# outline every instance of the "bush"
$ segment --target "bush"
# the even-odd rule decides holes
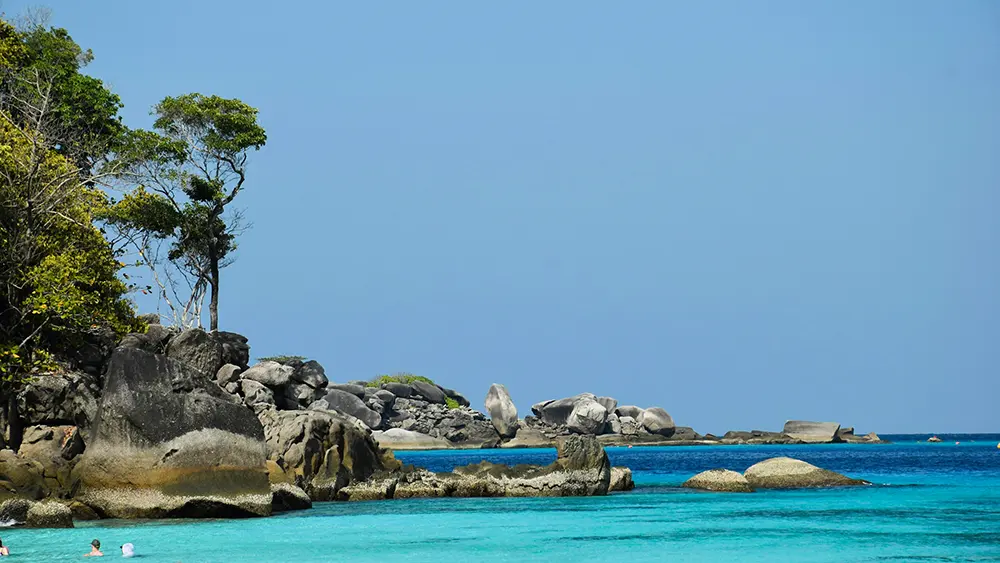
[[[445,398],[446,406],[450,409],[458,409],[460,406],[458,402],[450,396],[446,396]]]
[[[404,372],[400,372],[390,375],[378,375],[366,383],[366,387],[380,387],[382,384],[391,382],[408,384],[416,381],[420,381],[431,384],[435,384],[432,380],[426,377],[416,375]]]

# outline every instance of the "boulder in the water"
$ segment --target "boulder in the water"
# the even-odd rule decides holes
[[[820,468],[806,462],[786,457],[769,458],[753,465],[744,472],[744,476],[752,487],[756,489],[779,489],[871,485],[867,481],[850,478],[838,473]]]
[[[719,492],[753,492],[754,490],[745,476],[735,471],[723,469],[712,469],[698,474],[685,481],[682,486],[688,488]]]
[[[510,395],[505,386],[500,384],[493,384],[489,389],[485,401],[485,407],[493,425],[501,437],[506,439],[515,437],[518,427],[518,413]]]

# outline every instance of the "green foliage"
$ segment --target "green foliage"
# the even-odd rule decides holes
[[[96,160],[118,145],[126,130],[118,113],[123,106],[119,96],[108,90],[100,80],[81,73],[81,69],[93,60],[92,51],[81,49],[65,29],[57,28],[46,29],[39,26],[29,30],[22,35],[25,52],[22,71],[39,78],[51,85],[51,116],[58,124],[57,152],[66,156],[84,173],[88,173]]]
[[[117,134],[101,128],[104,121],[117,122],[118,100],[97,81],[77,72],[92,56],[78,47],[64,30],[35,29],[22,35],[5,22],[0,24],[0,217],[0,395],[14,390],[34,373],[53,369],[55,356],[78,349],[84,335],[95,330],[110,330],[120,335],[140,327],[130,302],[125,298],[130,288],[119,276],[122,266],[100,230],[94,226],[94,218],[104,213],[108,202],[103,192],[90,186],[85,168],[101,153],[83,151],[97,148],[94,139]],[[40,86],[54,95],[40,98],[30,96],[33,87]],[[100,98],[109,103],[91,103]]]
[[[211,284],[211,329],[218,329],[218,304],[219,270],[231,262],[230,255],[236,248],[236,236],[240,228],[238,215],[226,215],[227,207],[244,187],[248,151],[261,148],[266,142],[266,132],[257,122],[258,110],[239,100],[193,93],[175,97],[167,97],[153,108],[155,131],[133,131],[128,134],[119,153],[119,161],[129,172],[125,175],[136,184],[135,191],[112,207],[106,219],[109,225],[121,232],[144,233],[154,238],[172,240],[167,258],[179,269],[194,280],[192,288]],[[139,252],[149,253],[147,236]],[[153,259],[146,260],[154,268]]]
[[[445,399],[446,405],[448,409],[456,409],[460,408],[460,404],[456,400],[449,396],[446,396]]]
[[[426,377],[404,372],[400,372],[390,375],[378,375],[366,383],[366,387],[379,387],[383,384],[392,382],[409,384],[415,381],[420,381],[431,384],[435,384],[432,380]]]
[[[293,356],[280,355],[276,356],[272,356],[256,358],[258,362],[262,362],[271,361],[276,362],[282,364],[289,364],[304,361],[306,358],[303,356]]]

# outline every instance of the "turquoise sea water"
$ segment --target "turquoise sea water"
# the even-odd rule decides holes
[[[538,499],[440,499],[318,504],[313,510],[265,519],[216,521],[175,521],[148,523],[103,521],[68,530],[0,529],[0,536],[13,552],[10,561],[77,561],[94,537],[102,539],[108,555],[119,557],[118,545],[132,541],[141,561],[232,562],[257,560],[311,562],[342,561],[520,561],[674,561],[805,561],[809,562],[1000,561],[1000,435],[950,437],[940,445],[902,441],[887,445],[766,446],[608,448],[613,463],[633,468],[637,490],[598,498]],[[784,454],[876,483],[876,487],[732,494],[694,492],[678,488],[685,479],[702,470],[719,467],[741,470],[760,460]],[[555,456],[554,450],[492,450],[399,453],[404,461],[444,471],[485,458],[508,463],[549,463]]]

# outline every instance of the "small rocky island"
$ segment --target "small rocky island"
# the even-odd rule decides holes
[[[532,414],[521,419],[505,386],[494,384],[487,392],[481,413],[462,394],[416,376],[389,376],[367,381],[330,382],[321,364],[301,358],[271,358],[251,365],[248,339],[236,333],[195,329],[182,331],[152,322],[145,333],[129,334],[118,343],[98,333],[62,369],[33,378],[11,401],[10,419],[0,421],[0,520],[42,527],[72,526],[73,520],[105,518],[248,517],[306,508],[316,501],[386,500],[425,497],[588,496],[632,489],[631,470],[611,466],[603,446],[630,444],[788,444],[880,441],[874,434],[859,438],[836,423],[788,422],[782,432],[730,432],[719,438],[676,425],[664,408],[621,405],[614,399],[586,393],[534,404]],[[395,449],[556,447],[558,459],[548,466],[505,466],[482,462],[441,474],[401,464],[392,453]],[[744,474],[712,471],[692,478],[685,486],[710,490],[752,490],[780,482],[753,467]]]

